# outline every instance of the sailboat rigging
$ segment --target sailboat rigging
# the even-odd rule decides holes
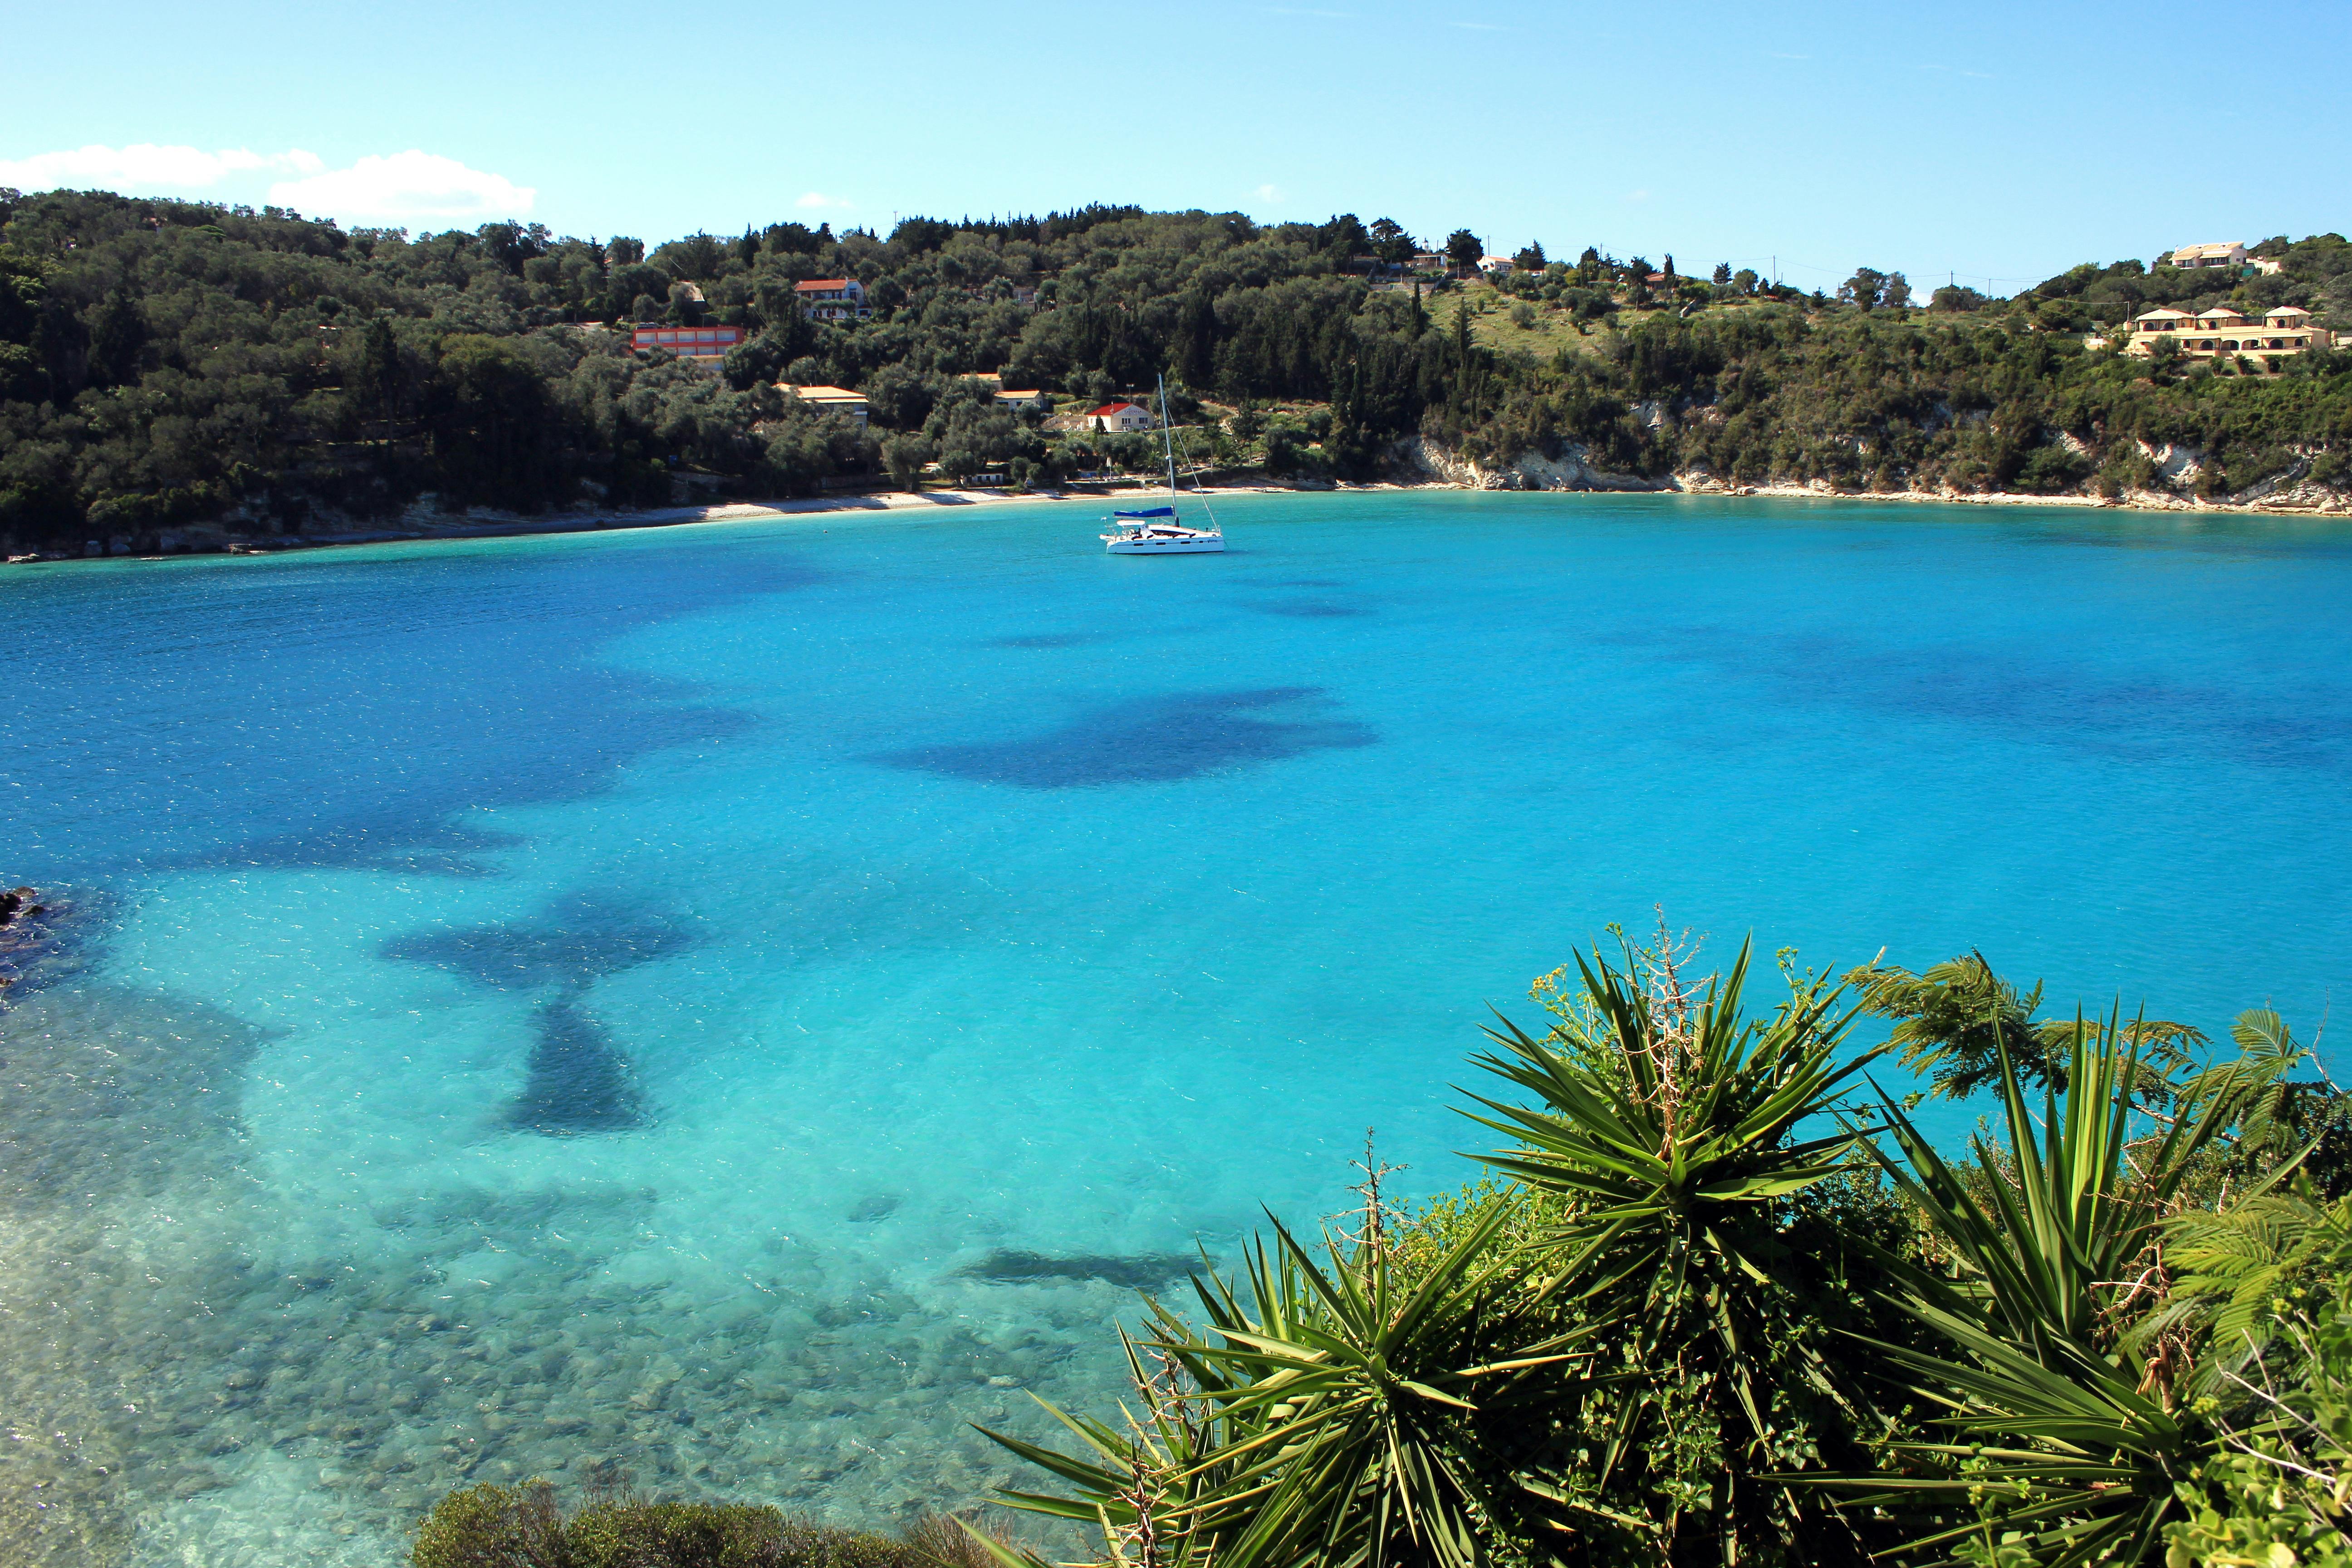
[[[1170,505],[1113,512],[1109,530],[1101,535],[1108,553],[1146,554],[1222,552],[1225,547],[1221,527],[1195,479],[1195,495],[1208,518],[1208,528],[1200,529],[1182,524],[1174,502],[1179,499],[1179,491],[1163,374],[1159,380],[1159,404]]]

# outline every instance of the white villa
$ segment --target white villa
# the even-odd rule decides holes
[[[2178,269],[2222,268],[2242,270],[2249,268],[2264,274],[2278,274],[2283,268],[2278,259],[2251,256],[2242,241],[2203,243],[2180,247],[2171,252],[2169,265]]]
[[[807,279],[794,285],[794,295],[805,314],[815,320],[862,320],[870,315],[864,287],[857,279]]]
[[[2249,255],[2242,241],[2207,243],[2179,247],[2171,253],[2170,263],[2175,268],[2190,269],[2215,268],[2237,268],[2244,266]]]
[[[2152,353],[2158,340],[2171,338],[2182,353],[2195,357],[2237,356],[2263,359],[2331,347],[2331,331],[2311,324],[2311,312],[2289,304],[2266,310],[2259,323],[2228,306],[2216,306],[2196,315],[2166,307],[2144,312],[2134,320],[2126,352],[2142,357]]]

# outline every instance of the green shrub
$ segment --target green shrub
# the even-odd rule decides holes
[[[415,1568],[562,1568],[569,1563],[562,1518],[550,1483],[535,1479],[517,1489],[484,1484],[456,1490],[442,1499],[418,1530],[411,1556]]]
[[[2167,1568],[2352,1568],[2352,1544],[2339,1521],[2345,1510],[2335,1503],[2332,1489],[2253,1454],[2222,1454],[2204,1463],[2180,1489],[2182,1501],[2195,1510],[2166,1530]]]
[[[581,1568],[636,1568],[648,1563],[669,1568],[761,1568],[788,1562],[831,1564],[866,1562],[862,1555],[838,1559],[825,1552],[786,1557],[781,1550],[790,1531],[782,1514],[774,1508],[698,1503],[620,1501],[591,1504],[572,1521],[565,1538],[572,1553],[566,1562]]]
[[[992,1560],[959,1522],[934,1515],[897,1537],[791,1519],[772,1506],[645,1500],[599,1479],[581,1510],[566,1517],[549,1481],[534,1479],[514,1488],[486,1484],[455,1490],[441,1500],[417,1531],[411,1556],[414,1568],[992,1568]]]
[[[2352,1201],[2320,1202],[2307,1182],[2274,1196],[2258,1196],[2218,1215],[2184,1215],[2169,1227],[2194,1263],[2215,1270],[2192,1285],[2213,1298],[2226,1286],[2236,1308],[2215,1316],[2210,1392],[2201,1402],[2221,1429],[2221,1443],[2177,1489],[2187,1515],[2166,1528],[2167,1568],[2352,1568],[2352,1304],[2346,1293],[2352,1268]]]

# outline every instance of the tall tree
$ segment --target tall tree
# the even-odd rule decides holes
[[[1864,310],[1874,309],[1881,303],[1889,280],[1887,274],[1867,267],[1858,268],[1852,278],[1840,287],[1837,298],[1840,302],[1854,305]]]

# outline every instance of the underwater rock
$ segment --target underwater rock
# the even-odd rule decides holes
[[[0,1213],[21,1214],[28,1205],[81,1205],[129,1192],[154,1193],[184,1177],[212,1173],[245,1131],[237,1100],[246,1067],[268,1033],[205,1005],[85,983],[47,985],[45,964],[38,992],[20,984],[0,1026]]]
[[[43,895],[32,886],[20,886],[0,891],[0,1000],[5,1000],[13,987],[20,994],[37,984],[59,977],[71,964],[65,962],[71,930],[90,923],[72,917],[89,912],[75,909],[73,900]]]
[[[1277,688],[1148,698],[1123,703],[1038,735],[991,742],[916,748],[874,758],[884,765],[969,780],[1043,790],[1174,781],[1229,767],[1277,761],[1318,750],[1365,747],[1377,742],[1375,731],[1356,721],[1322,718],[1291,720],[1259,716],[1261,710],[1307,702],[1323,695],[1314,688]]]
[[[629,1062],[604,1028],[567,997],[541,1006],[534,1021],[535,1038],[524,1089],[506,1115],[509,1125],[550,1136],[627,1130],[643,1122],[642,1103]]]
[[[1189,1274],[1201,1266],[1197,1257],[1182,1254],[1146,1254],[1125,1256],[1081,1255],[1055,1257],[1025,1250],[998,1249],[958,1272],[966,1277],[998,1282],[1017,1283],[1048,1280],[1100,1280],[1127,1289],[1150,1289]]]
[[[1265,614],[1295,619],[1328,619],[1354,617],[1370,613],[1360,605],[1326,600],[1297,599],[1259,604],[1255,607]]]
[[[695,938],[673,917],[646,911],[600,893],[588,893],[551,904],[533,921],[417,932],[386,941],[380,951],[388,959],[436,965],[493,990],[534,990],[554,985],[575,987],[634,966],[682,952],[694,945]]]
[[[985,646],[1022,649],[1055,649],[1086,645],[1108,639],[1108,634],[1097,632],[1076,632],[1007,636],[989,639]]]

